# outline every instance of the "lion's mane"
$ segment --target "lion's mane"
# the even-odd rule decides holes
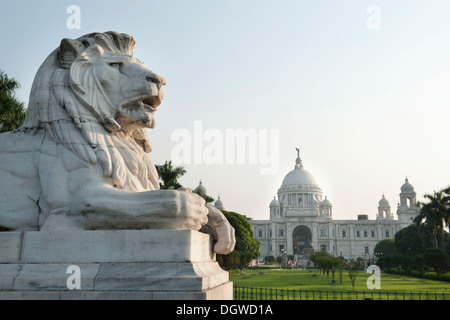
[[[135,43],[134,39],[129,35],[112,32],[88,34],[77,39],[77,48],[70,50],[64,50],[64,39],[59,47],[51,53],[38,70],[32,87],[25,121],[21,129],[32,134],[39,130],[44,130],[50,139],[71,151],[81,159],[93,165],[99,163],[103,169],[104,176],[110,179],[113,186],[126,191],[134,192],[159,189],[158,177],[155,167],[147,153],[151,150],[149,145],[145,128],[135,130],[134,135],[131,139],[120,130],[120,126],[114,119],[117,112],[117,106],[112,105],[99,82],[95,70],[89,63],[90,58],[89,51],[93,49],[132,55]]]

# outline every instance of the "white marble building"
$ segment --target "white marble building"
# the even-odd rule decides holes
[[[287,174],[283,180],[275,198],[270,202],[270,220],[250,220],[256,239],[261,242],[261,258],[268,255],[279,256],[284,252],[288,254],[300,255],[304,254],[305,249],[324,250],[335,256],[341,255],[349,259],[355,259],[359,257],[366,259],[373,258],[373,249],[379,241],[388,238],[393,238],[396,232],[412,223],[412,219],[419,214],[414,188],[407,179],[401,187],[400,200],[397,209],[397,219],[395,219],[388,201],[383,195],[378,204],[378,212],[376,220],[369,220],[367,215],[358,215],[357,220],[333,220],[333,205],[326,197],[312,174],[303,168],[302,161],[298,155],[294,169]]]

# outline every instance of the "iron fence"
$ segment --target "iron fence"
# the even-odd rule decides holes
[[[422,291],[415,292],[411,291],[404,291],[370,290],[366,291],[330,290],[313,290],[291,289],[265,288],[245,287],[235,286],[233,290],[234,296],[234,300],[450,300],[450,292]]]

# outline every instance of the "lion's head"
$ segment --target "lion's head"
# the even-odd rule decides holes
[[[92,164],[100,163],[106,178],[110,178],[113,186],[129,191],[141,191],[158,189],[157,175],[153,164],[146,153],[151,151],[145,128],[153,128],[155,124],[154,114],[163,99],[165,80],[147,68],[133,56],[135,41],[131,36],[114,32],[88,34],[75,40],[63,39],[59,47],[49,55],[37,72],[31,91],[25,122],[21,129],[27,131],[33,131],[43,128],[52,140],[63,145],[82,159]]]

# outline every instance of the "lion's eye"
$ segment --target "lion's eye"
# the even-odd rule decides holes
[[[109,64],[112,68],[113,67],[117,69],[120,70],[120,68],[122,64],[123,63],[111,63]]]

